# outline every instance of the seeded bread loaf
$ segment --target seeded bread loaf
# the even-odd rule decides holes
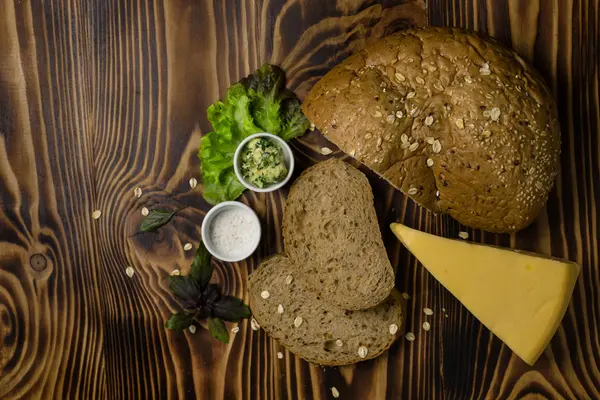
[[[560,131],[553,97],[540,75],[514,52],[495,41],[460,29],[444,28],[424,28],[404,31],[384,38],[339,64],[320,80],[308,94],[303,105],[304,112],[326,137],[347,153],[359,160],[423,206],[435,212],[447,213],[465,225],[493,232],[512,232],[523,228],[531,223],[545,203],[558,171],[560,144]]]
[[[286,203],[283,221],[283,234],[286,253],[306,277],[309,285],[323,297],[343,308],[353,310],[367,308],[378,304],[387,298],[394,285],[394,272],[388,258],[382,239],[374,207],[372,190],[365,175],[352,166],[338,159],[332,159],[316,164],[304,172],[291,187]]]
[[[386,350],[402,332],[404,323],[403,299],[395,289],[381,304],[372,308],[356,311],[346,311],[324,300],[304,281],[306,276],[284,255],[275,255],[261,263],[258,269],[249,276],[250,305],[255,319],[266,332],[293,353],[310,362],[323,365],[346,365],[376,357]]]

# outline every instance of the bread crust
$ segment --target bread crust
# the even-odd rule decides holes
[[[304,112],[329,140],[376,172],[421,205],[434,212],[448,214],[466,226],[494,232],[510,232],[522,229],[531,223],[545,203],[559,169],[560,131],[554,99],[540,75],[525,63],[518,55],[495,40],[457,28],[426,28],[408,30],[383,38],[336,66],[318,82],[308,94],[303,105]]]

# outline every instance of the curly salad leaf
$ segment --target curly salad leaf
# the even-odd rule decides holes
[[[233,157],[238,144],[245,138],[255,133],[266,132],[279,136],[288,141],[304,133],[308,128],[309,122],[302,112],[300,102],[291,91],[285,89],[285,74],[280,68],[266,63],[253,74],[243,79],[229,88],[224,101],[218,101],[207,109],[207,114],[214,131],[202,136],[199,154],[204,191],[204,198],[211,204],[237,199],[246,189],[237,178],[233,166]]]

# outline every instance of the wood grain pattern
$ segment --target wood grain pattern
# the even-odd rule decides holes
[[[583,268],[568,314],[549,348],[534,368],[527,366],[486,330],[403,249],[385,227],[394,220],[452,238],[463,228],[448,218],[434,217],[369,173],[388,253],[397,270],[397,288],[410,294],[407,329],[416,333],[415,342],[400,340],[379,359],[344,368],[322,368],[307,364],[243,322],[229,345],[217,343],[202,326],[195,334],[166,332],[162,323],[179,308],[167,290],[166,276],[176,267],[186,273],[192,256],[182,245],[200,241],[200,223],[209,206],[201,199],[201,185],[190,191],[188,179],[199,175],[196,155],[201,135],[210,129],[204,110],[224,94],[228,86],[266,62],[279,63],[288,73],[288,85],[302,97],[319,78],[344,57],[378,37],[406,27],[427,24],[424,0],[198,0],[0,0],[0,399],[39,398],[329,399],[334,385],[345,399],[600,399],[600,276],[597,208],[600,186],[599,0],[429,0],[427,14],[431,25],[462,26],[491,33],[534,63],[550,83],[559,104],[563,134],[562,170],[545,211],[531,228],[511,236],[469,231],[474,240],[536,251],[576,260]],[[219,263],[216,275],[225,292],[246,297],[248,276],[261,258],[282,249],[280,219],[286,191],[272,195],[245,194],[243,201],[254,206],[263,222],[264,239],[257,253],[245,263]],[[176,208],[184,204],[190,206],[155,238],[151,235],[131,237],[142,218],[142,206]],[[317,150],[327,142],[316,131],[292,143],[301,169],[324,157]],[[420,328],[426,318],[433,326],[428,333]],[[436,313],[427,319],[422,308],[431,307]],[[139,200],[132,193],[137,186],[144,190]],[[136,271],[130,279],[124,272],[128,265]],[[103,211],[98,221],[91,218],[93,210]]]

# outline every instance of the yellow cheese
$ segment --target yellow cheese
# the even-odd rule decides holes
[[[561,322],[571,297],[580,269],[577,264],[516,251],[444,238],[418,231],[399,224],[392,224],[391,229],[398,238],[438,281],[444,285],[477,319],[505,343],[508,347],[528,364],[533,365],[547,346]]]

